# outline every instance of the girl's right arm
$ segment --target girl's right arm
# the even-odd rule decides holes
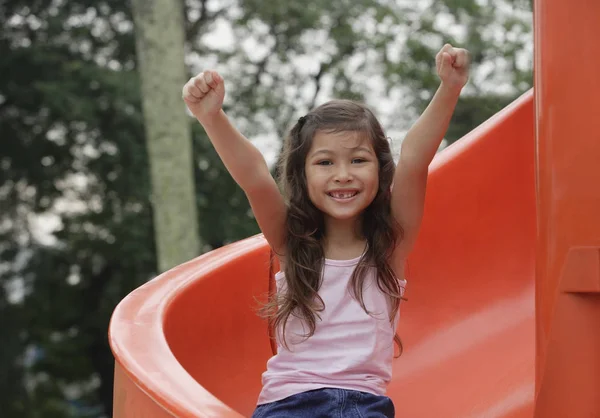
[[[187,82],[183,89],[183,98],[190,110],[203,126],[220,158],[235,181],[244,191],[249,201],[258,224],[266,239],[275,253],[281,255],[285,247],[285,231],[286,209],[284,201],[263,157],[259,150],[234,127],[222,109],[222,105],[224,97],[224,81],[217,72],[208,71],[195,76]]]

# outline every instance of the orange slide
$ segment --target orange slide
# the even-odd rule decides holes
[[[559,418],[600,417],[600,211],[600,85],[598,71],[600,61],[599,1],[570,2],[546,0],[535,2],[536,87],[467,136],[437,155],[431,167],[423,228],[408,267],[407,302],[403,303],[399,331],[406,349],[403,355],[394,361],[394,378],[388,389],[400,418],[499,418],[518,417]],[[261,375],[272,352],[267,327],[254,311],[269,289],[275,267],[270,265],[269,249],[260,235],[211,252],[167,272],[130,293],[116,308],[110,326],[110,342],[115,358],[114,417],[247,417],[252,413],[261,385]]]

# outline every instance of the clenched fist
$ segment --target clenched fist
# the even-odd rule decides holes
[[[467,82],[469,77],[470,55],[466,49],[456,48],[449,44],[445,44],[436,56],[436,67],[438,75],[443,83],[452,87],[462,88]]]
[[[225,91],[223,78],[215,71],[205,71],[190,79],[184,86],[182,92],[183,99],[192,113],[201,123],[214,117],[221,109],[223,103]]]

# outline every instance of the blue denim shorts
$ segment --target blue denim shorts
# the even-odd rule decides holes
[[[324,388],[296,394],[275,402],[258,405],[251,418],[395,418],[395,408],[390,398],[385,396],[379,396],[364,392],[333,388]]]

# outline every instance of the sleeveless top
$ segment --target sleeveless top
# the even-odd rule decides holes
[[[392,363],[394,352],[394,336],[400,313],[390,322],[391,305],[387,296],[377,287],[375,267],[368,270],[363,287],[363,299],[369,315],[351,294],[351,276],[361,257],[349,260],[324,260],[322,285],[318,292],[324,303],[324,310],[318,313],[315,333],[307,339],[308,327],[298,318],[290,315],[286,327],[286,348],[283,344],[280,332],[276,332],[277,353],[267,361],[267,369],[262,376],[262,388],[257,404],[273,402],[298,393],[321,388],[332,387],[366,392],[383,396],[392,376]],[[277,292],[285,292],[285,275],[280,271],[275,276]],[[406,280],[400,280],[402,294],[406,285]]]

